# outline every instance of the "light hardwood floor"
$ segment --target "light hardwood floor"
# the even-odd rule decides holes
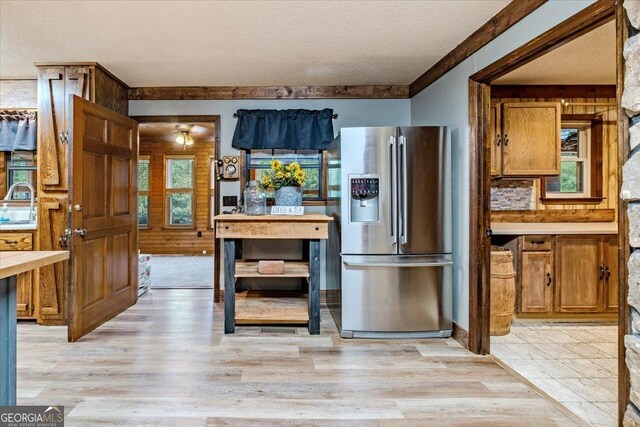
[[[453,340],[341,340],[326,308],[322,312],[322,335],[310,337],[304,328],[295,328],[295,334],[261,332],[257,327],[238,327],[235,335],[223,335],[223,305],[212,304],[212,290],[151,290],[136,305],[76,343],[66,343],[66,328],[20,324],[18,330],[18,404],[65,405],[66,425],[164,425],[181,426],[354,425],[407,426],[415,425],[516,426],[569,426],[575,423],[529,387],[519,382],[489,358],[471,355]]]

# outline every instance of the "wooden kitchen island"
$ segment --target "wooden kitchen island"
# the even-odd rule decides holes
[[[41,267],[69,259],[69,251],[18,251],[14,252],[4,251],[0,254],[0,406],[11,406],[16,405],[16,328],[17,317],[16,308],[16,286],[18,274],[24,273]]]
[[[332,219],[324,214],[310,214],[298,216],[284,216],[276,215],[250,216],[243,214],[222,214],[214,217],[216,238],[222,239],[224,250],[224,277],[225,333],[234,333],[236,324],[308,324],[309,334],[320,334],[320,239],[328,239],[328,223]],[[298,239],[308,241],[309,247],[309,260],[285,261],[285,273],[278,275],[263,275],[258,272],[257,260],[236,260],[236,239]],[[308,279],[308,297],[306,301],[300,295],[287,298],[280,293],[274,294],[273,303],[280,302],[277,310],[269,306],[270,299],[262,292],[250,292],[244,295],[241,304],[236,305],[236,292],[235,283],[237,279],[243,277],[299,277]],[[307,314],[300,310],[301,302],[307,306]],[[254,296],[256,301],[250,301]],[[286,301],[283,308],[282,301]]]

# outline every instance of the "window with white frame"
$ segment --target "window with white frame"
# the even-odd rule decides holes
[[[165,185],[165,225],[168,227],[181,227],[190,228],[194,226],[194,205],[195,201],[194,192],[194,186],[195,156],[175,156],[165,156],[165,163],[166,178]]]
[[[546,198],[585,198],[590,197],[591,193],[590,185],[591,181],[591,122],[587,121],[567,122],[562,121],[561,134],[561,169],[559,177],[549,177],[545,179],[546,187]]]
[[[139,227],[144,228],[149,226],[149,205],[150,183],[150,160],[149,156],[140,156],[138,162],[138,223]]]

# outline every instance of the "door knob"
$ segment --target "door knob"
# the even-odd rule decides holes
[[[86,234],[86,229],[82,228],[76,228],[74,231],[75,234],[80,237],[84,237]]]
[[[78,212],[80,212],[84,209],[83,208],[81,204],[75,204],[73,207],[74,210]]]

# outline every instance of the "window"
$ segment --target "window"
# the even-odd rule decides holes
[[[138,163],[138,223],[139,227],[145,228],[149,226],[149,203],[150,181],[150,160],[148,156],[140,156]]]
[[[15,151],[7,155],[8,159],[7,170],[7,189],[17,182],[26,182],[32,185],[35,190],[36,188],[36,166],[35,153],[27,151]],[[31,196],[29,190],[25,187],[17,187],[13,193],[12,200],[29,200]]]
[[[165,193],[166,197],[165,201],[166,223],[166,227],[193,227],[194,223],[194,173],[195,161],[194,156],[167,156],[165,162],[166,178]]]
[[[546,197],[576,197],[581,198],[588,197],[590,193],[590,166],[589,161],[590,153],[590,123],[563,123],[561,133],[561,171],[559,177],[546,178]]]
[[[323,158],[322,151],[312,150],[301,150],[297,151],[285,150],[251,150],[246,152],[246,180],[261,180],[263,174],[269,172],[271,162],[274,158],[286,164],[297,161],[308,176],[303,187],[304,192],[303,197],[304,200],[323,200]]]

